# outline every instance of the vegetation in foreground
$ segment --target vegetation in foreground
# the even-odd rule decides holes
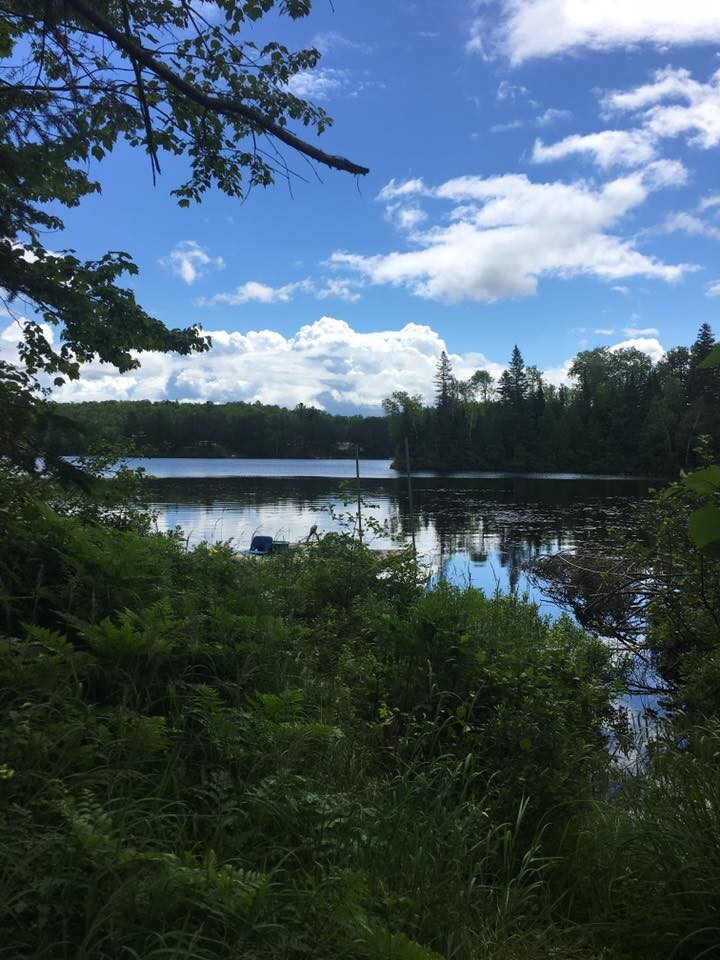
[[[670,719],[654,732],[638,771],[633,768],[634,737],[617,702],[628,676],[627,663],[565,616],[551,623],[524,599],[441,586],[426,591],[409,556],[383,561],[346,536],[328,536],[316,550],[260,562],[238,560],[227,544],[185,552],[179,538],[153,533],[149,516],[132,504],[132,478],[123,475],[118,496],[70,496],[47,482],[7,471],[2,479],[0,702],[0,957],[23,958],[358,958],[406,960],[536,958],[700,960],[720,945],[720,791],[717,653],[720,637],[711,616],[692,622],[705,651],[688,650],[676,677]],[[668,499],[680,565],[698,552],[686,530],[687,514],[708,496],[685,490]],[[678,611],[670,594],[649,612],[655,659]],[[720,609],[718,561],[706,557],[702,590],[711,611]],[[692,720],[683,708],[682,689],[693,690]]]

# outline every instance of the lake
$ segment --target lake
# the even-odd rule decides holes
[[[444,476],[420,471],[412,476],[417,552],[437,576],[490,591],[516,589],[530,594],[546,611],[557,612],[530,587],[523,565],[541,555],[567,549],[604,535],[609,526],[630,523],[633,505],[653,483],[648,479],[549,474],[458,473]],[[162,531],[182,527],[189,544],[230,540],[239,549],[247,548],[254,532],[293,542],[305,537],[314,523],[321,531],[338,530],[356,510],[355,463],[351,460],[154,459],[129,461],[129,466],[143,466],[150,476],[151,495]],[[369,460],[360,462],[363,511],[367,539],[371,546],[386,547],[410,542],[411,526],[406,477],[392,470],[387,460]],[[386,528],[379,535],[366,530],[370,516]]]

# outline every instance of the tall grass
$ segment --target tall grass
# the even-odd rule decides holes
[[[0,960],[115,960],[119,958],[437,960],[699,960],[717,949],[720,906],[720,726],[710,723],[683,746],[658,741],[649,769],[606,794],[613,773],[607,732],[622,677],[604,645],[564,619],[552,624],[519,599],[441,586],[427,593],[405,558],[385,562],[341,538],[330,538],[309,555],[259,564],[238,562],[223,546],[185,552],[171,539],[19,507],[8,530],[22,545],[0,557],[0,584],[6,628],[0,645]]]

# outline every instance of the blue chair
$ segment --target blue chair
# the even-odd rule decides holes
[[[262,556],[270,554],[273,546],[273,538],[269,536],[254,535],[251,541],[250,549],[244,552],[249,555]]]

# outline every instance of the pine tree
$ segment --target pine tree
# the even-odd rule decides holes
[[[523,357],[516,344],[513,349],[509,368],[501,375],[499,390],[503,402],[518,408],[526,398],[528,391],[528,379]]]
[[[451,404],[453,397],[453,389],[454,379],[451,362],[448,357],[446,352],[443,350],[438,361],[434,381],[435,386],[436,406],[438,410],[443,409],[447,409]]]
[[[713,399],[711,395],[717,393],[717,370],[699,370],[701,362],[710,354],[716,344],[711,327],[708,323],[703,323],[699,329],[697,337],[690,350],[688,394],[691,401],[696,401],[702,397]]]

